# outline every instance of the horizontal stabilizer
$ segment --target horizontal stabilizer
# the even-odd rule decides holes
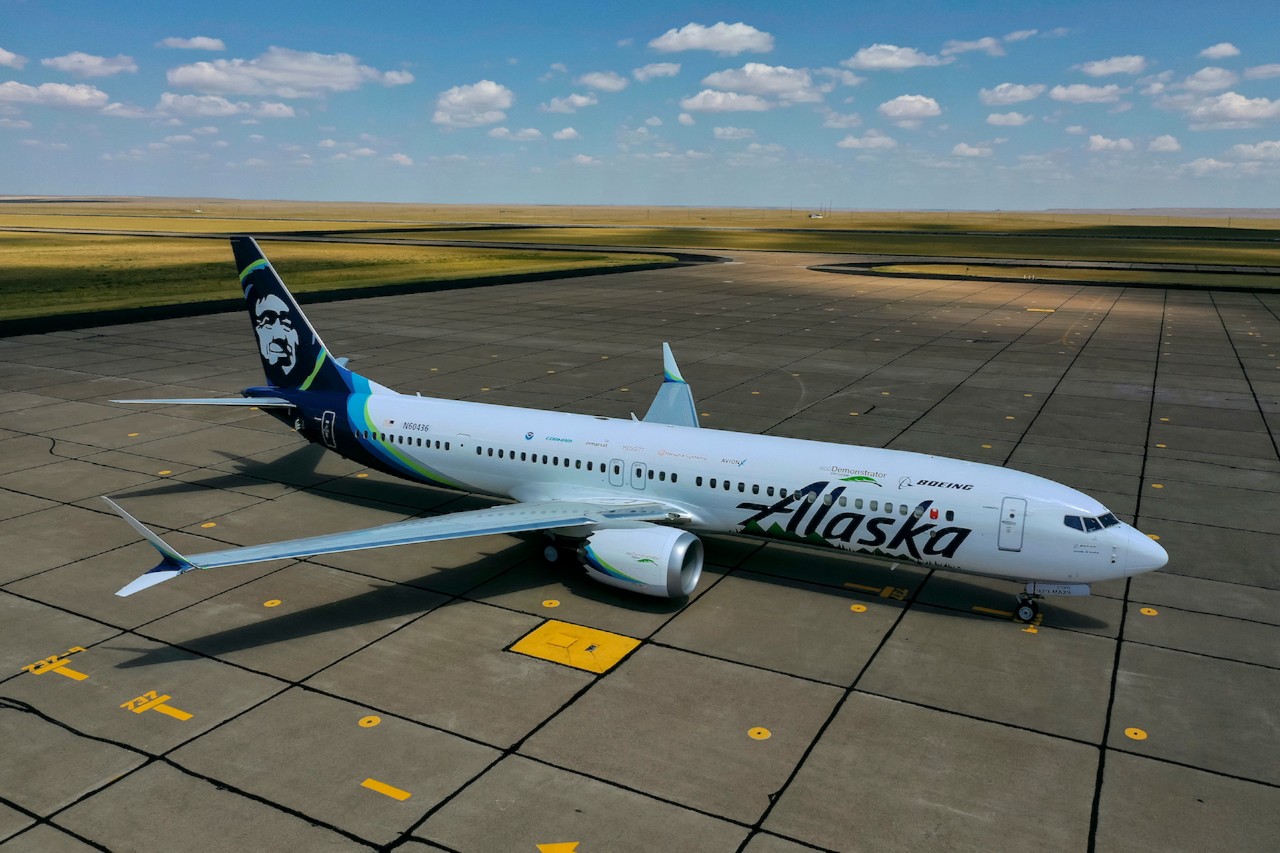
[[[129,399],[111,400],[112,403],[131,404],[157,404],[222,406],[267,407],[292,407],[296,405],[288,400],[277,397],[258,397],[254,398],[234,397],[224,398],[168,398],[146,399]]]
[[[664,366],[664,381],[643,420],[650,423],[659,423],[677,426],[699,427],[696,407],[690,387],[683,378],[668,343],[664,342],[662,346]]]

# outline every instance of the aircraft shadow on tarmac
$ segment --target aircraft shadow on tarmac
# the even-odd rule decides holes
[[[647,597],[614,590],[587,577],[571,554],[548,566],[539,556],[544,538],[539,534],[519,534],[521,542],[450,569],[431,571],[415,579],[374,584],[368,592],[179,642],[118,664],[122,669],[191,659],[187,649],[213,657],[435,609],[423,602],[432,593],[480,601],[541,587],[557,580],[573,596],[639,613],[673,614],[697,600],[682,601]],[[878,560],[835,552],[775,553],[772,560],[741,566],[747,555],[756,553],[764,543],[747,537],[706,536],[707,562],[701,587],[709,587],[721,574],[747,573],[752,581],[827,593],[874,607],[924,604],[959,618],[988,619],[1001,618],[972,611],[975,605],[997,610],[1011,610],[1018,585],[1011,582],[999,589],[949,573],[941,577],[920,567],[904,566],[896,571]],[[291,484],[344,481],[345,477],[326,478],[314,472],[325,451],[310,445],[269,461],[246,460],[224,453],[238,464],[238,472],[191,481],[167,481],[164,485],[120,492],[122,498],[155,496],[243,485],[244,477]],[[454,493],[406,483],[351,480],[351,493],[314,486],[311,492],[344,504],[365,505],[370,502],[418,508],[458,497]],[[1049,598],[1045,606],[1047,626],[1088,631],[1105,628],[1107,623],[1071,607],[1069,598],[1059,607]],[[906,600],[893,594],[875,595],[870,590],[899,590]],[[847,583],[864,592],[861,596],[843,585]],[[513,549],[528,552],[513,559]]]

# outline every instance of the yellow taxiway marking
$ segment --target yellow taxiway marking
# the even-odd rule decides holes
[[[140,434],[136,432],[132,433],[128,433],[126,437],[138,437]]]
[[[550,620],[512,645],[510,651],[596,673],[607,672],[640,644],[639,640],[621,635],[555,620]]]
[[[974,606],[970,609],[974,611],[991,615],[1005,617],[1012,617],[1014,614],[1010,611],[996,609],[979,606]]]
[[[278,599],[271,599],[263,603],[263,607],[271,608],[279,606],[283,602]]]
[[[1026,309],[1028,312],[1049,313],[1054,313],[1057,309],[1045,308],[1028,308]]]
[[[862,613],[867,611],[867,606],[860,604],[854,604],[850,606],[850,610],[855,613]]]
[[[1158,541],[1160,538],[1160,536],[1156,534],[1147,534],[1148,538],[1149,538],[1154,541]]]
[[[162,476],[166,476],[172,474],[172,471],[168,469],[164,470],[158,471],[158,475]]]
[[[771,738],[771,732],[767,728],[759,727],[755,727],[748,730],[748,736],[756,740],[765,740]]]
[[[120,707],[139,714],[152,710],[165,714],[181,721],[192,719],[193,715],[185,711],[166,704],[172,697],[168,695],[158,695],[156,691],[149,691],[140,696],[121,704]]]
[[[550,843],[536,844],[537,850],[541,853],[576,853],[578,846],[580,842],[559,842],[555,843]]]
[[[381,718],[375,715],[372,715],[361,718],[358,722],[359,727],[369,728],[374,727],[380,724]]]
[[[554,608],[560,606],[560,601],[553,599],[547,599],[542,602],[542,606],[549,608]]]
[[[214,522],[206,522],[199,525],[204,529],[210,529],[215,527],[218,525]]]
[[[22,670],[35,675],[42,675],[50,672],[54,672],[77,681],[81,681],[89,678],[87,674],[72,669],[68,666],[69,656],[75,653],[86,651],[83,647],[76,646],[71,648],[64,653],[46,658],[23,667]]]
[[[1151,483],[1151,488],[1156,489],[1163,489],[1165,485],[1157,483],[1153,483],[1152,485]]]
[[[1163,449],[1167,448],[1167,445],[1163,443],[1156,443],[1155,447]]]
[[[1016,418],[1013,416],[1005,416],[1005,419],[1008,420],[1013,420]]]
[[[358,478],[366,478],[369,476],[368,473],[357,473],[356,476]]]
[[[882,598],[892,598],[896,600],[904,600],[910,593],[910,589],[898,588],[891,586],[879,587],[847,582],[842,585],[847,588],[875,595]]]
[[[1158,610],[1154,608],[1148,607],[1142,607],[1139,612],[1143,615],[1148,616],[1154,616],[1158,615]]]
[[[993,446],[989,444],[983,444],[980,446],[984,449],[992,449]]]
[[[372,790],[397,800],[402,801],[409,799],[412,796],[410,792],[392,786],[372,778],[367,778],[361,783],[362,787]]]
[[[1125,728],[1125,734],[1128,738],[1139,741],[1147,739],[1148,735],[1144,730],[1135,727]]]

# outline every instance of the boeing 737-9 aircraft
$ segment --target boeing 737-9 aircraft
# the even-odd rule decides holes
[[[117,592],[124,597],[189,571],[421,542],[527,531],[550,532],[549,560],[557,558],[557,545],[573,544],[589,576],[600,582],[647,596],[688,597],[699,581],[704,558],[699,532],[732,533],[833,548],[882,559],[1024,582],[1016,616],[1033,621],[1041,595],[1088,595],[1090,584],[1159,569],[1168,561],[1164,549],[1084,493],[1041,477],[993,466],[915,453],[700,428],[691,391],[664,342],[664,382],[642,421],[401,395],[350,370],[327,349],[252,237],[232,237],[231,242],[268,385],[245,389],[241,398],[130,400],[114,402],[260,407],[305,437],[362,465],[428,485],[514,499],[516,503],[352,531],[183,556],[109,499],[103,498],[160,552],[161,563]]]

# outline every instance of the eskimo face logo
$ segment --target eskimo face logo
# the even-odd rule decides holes
[[[299,338],[291,307],[275,294],[269,294],[254,303],[254,325],[261,356],[266,364],[278,368],[286,375],[295,367]]]
[[[534,433],[530,431],[525,434],[525,440],[532,440],[534,436]]]

